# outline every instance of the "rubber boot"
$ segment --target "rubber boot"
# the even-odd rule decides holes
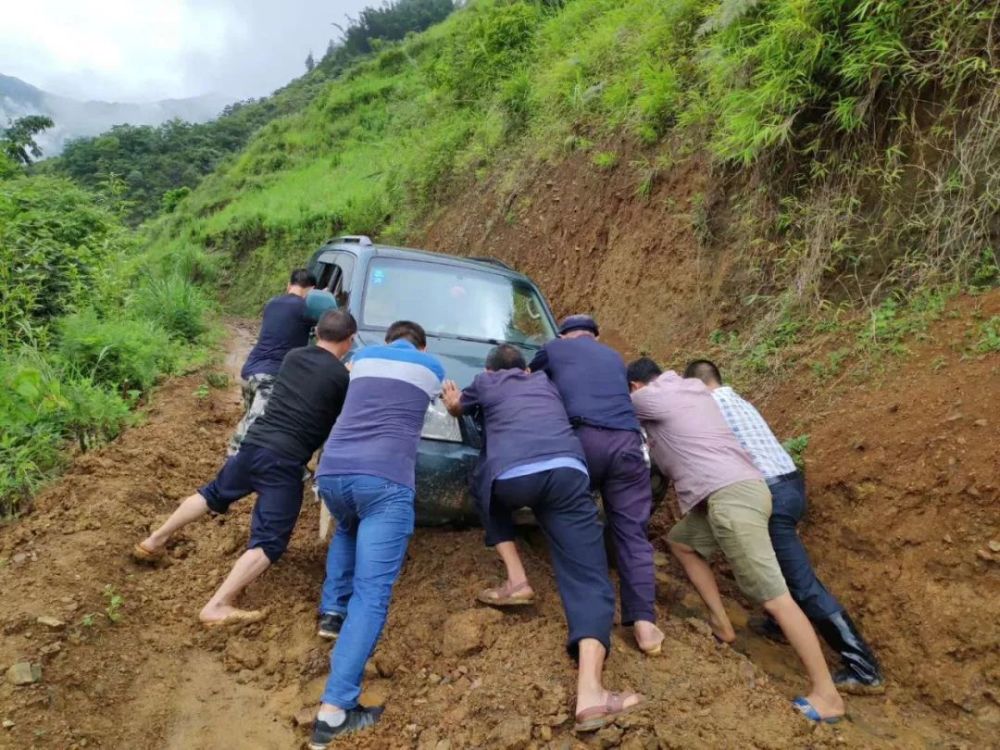
[[[844,667],[833,676],[835,686],[844,692],[855,694],[882,694],[885,689],[884,679],[876,657],[847,613],[842,611],[822,620],[816,620],[814,624],[822,637],[841,657]]]

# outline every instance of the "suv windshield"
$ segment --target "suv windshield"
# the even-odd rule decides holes
[[[499,341],[540,346],[556,335],[540,297],[530,284],[503,275],[457,265],[390,258],[374,258],[368,267],[362,317],[364,326],[386,328],[396,320],[412,320],[422,325],[429,335]]]

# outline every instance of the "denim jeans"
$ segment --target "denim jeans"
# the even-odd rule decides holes
[[[319,494],[336,521],[336,530],[327,556],[327,573],[322,592],[321,612],[345,614],[345,620],[331,655],[331,669],[322,700],[346,710],[357,707],[365,665],[377,645],[386,620],[393,587],[400,573],[408,543],[414,528],[414,491],[410,488],[379,477],[357,474],[318,477]]]
[[[801,473],[796,472],[768,485],[772,496],[772,514],[769,521],[769,534],[780,567],[792,597],[810,620],[823,620],[843,610],[842,606],[817,577],[805,548],[797,532],[797,525],[806,513],[807,506],[804,481]]]

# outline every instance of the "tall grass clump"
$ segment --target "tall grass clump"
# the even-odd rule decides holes
[[[212,305],[197,284],[215,280],[216,264],[199,248],[169,257],[144,252],[135,233],[123,226],[119,217],[97,198],[69,181],[44,175],[29,176],[17,168],[0,179],[0,519],[19,513],[38,486],[57,472],[74,450],[84,451],[113,438],[131,421],[131,411],[163,375],[173,372],[196,351],[208,329]]]

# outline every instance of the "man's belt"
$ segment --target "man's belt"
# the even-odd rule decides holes
[[[800,473],[797,469],[795,471],[774,477],[766,478],[765,480],[768,486],[773,486],[785,481],[795,479],[799,477]]]

